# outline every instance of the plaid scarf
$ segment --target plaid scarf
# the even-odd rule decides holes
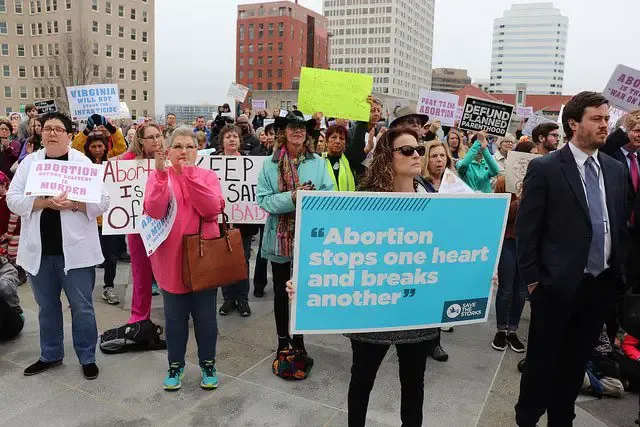
[[[305,150],[295,159],[291,158],[284,145],[278,154],[278,188],[280,192],[289,192],[294,191],[299,185],[299,179],[297,167],[305,158]],[[295,211],[279,215],[276,230],[277,241],[276,252],[277,256],[289,257],[293,257],[293,246],[295,230]]]

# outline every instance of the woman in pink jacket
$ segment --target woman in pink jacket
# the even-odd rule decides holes
[[[220,236],[217,220],[224,208],[224,199],[216,172],[195,167],[198,145],[191,128],[182,127],[175,130],[169,138],[168,158],[172,166],[166,166],[165,151],[156,152],[156,169],[151,172],[146,186],[144,206],[145,212],[155,220],[166,217],[170,200],[173,196],[177,205],[177,214],[171,230],[166,239],[150,257],[154,275],[162,291],[165,317],[165,332],[168,352],[169,370],[164,382],[164,390],[178,390],[184,376],[185,354],[189,330],[189,315],[193,319],[201,372],[200,386],[205,389],[213,389],[218,387],[215,364],[217,334],[216,307],[217,288],[193,293],[182,281],[182,249],[183,235],[198,234],[200,218],[204,219],[203,235],[207,240]]]
[[[152,300],[152,288],[153,276],[151,263],[146,253],[145,247],[139,234],[131,234],[127,237],[131,260],[131,265],[133,280],[133,289],[131,313],[128,324],[150,319]],[[138,127],[135,139],[131,143],[127,152],[117,158],[119,160],[135,160],[154,159],[157,152],[164,151],[164,137],[158,124],[150,122]]]

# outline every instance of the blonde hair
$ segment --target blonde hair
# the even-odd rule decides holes
[[[625,116],[624,121],[624,125],[628,132],[637,126],[640,125],[640,110],[636,110],[634,111],[629,113]]]
[[[438,147],[443,147],[445,151],[446,158],[447,158],[445,166],[448,169],[454,170],[453,166],[454,162],[451,153],[447,144],[442,141],[436,139],[429,142],[426,146],[425,154],[422,160],[422,175],[425,180],[432,182],[433,178],[431,174],[428,169],[430,153],[433,148]]]

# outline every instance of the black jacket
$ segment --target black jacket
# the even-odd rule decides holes
[[[571,301],[580,282],[587,263],[592,235],[592,228],[585,194],[575,160],[567,143],[562,149],[530,162],[524,180],[524,187],[516,221],[517,249],[517,259],[522,280],[528,285],[538,282],[540,287],[549,289],[555,298],[565,301]],[[626,246],[628,240],[627,219],[627,176],[622,165],[604,153],[598,153],[598,159],[603,173],[611,239],[611,254],[609,265],[616,278],[616,285],[621,293],[624,289]]]
[[[248,134],[242,137],[242,144],[241,150],[243,154],[248,154],[256,147],[260,145],[260,141],[252,134]]]

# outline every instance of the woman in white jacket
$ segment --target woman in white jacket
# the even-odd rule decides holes
[[[83,154],[69,147],[72,128],[71,119],[60,113],[49,113],[42,118],[42,142],[44,149],[30,154],[20,163],[6,196],[9,209],[21,217],[23,238],[19,244],[17,263],[25,269],[29,276],[35,298],[39,306],[40,345],[41,349],[40,360],[25,369],[24,375],[35,375],[61,363],[64,356],[63,333],[63,320],[60,296],[63,288],[71,306],[73,345],[87,380],[98,377],[98,368],[95,363],[97,332],[92,296],[95,283],[95,266],[103,262],[97,227],[96,218],[109,208],[109,196],[103,188],[100,203],[84,203],[71,200],[64,193],[54,197],[25,196],[25,188],[31,165],[34,161],[48,159],[52,160],[91,163]]]

